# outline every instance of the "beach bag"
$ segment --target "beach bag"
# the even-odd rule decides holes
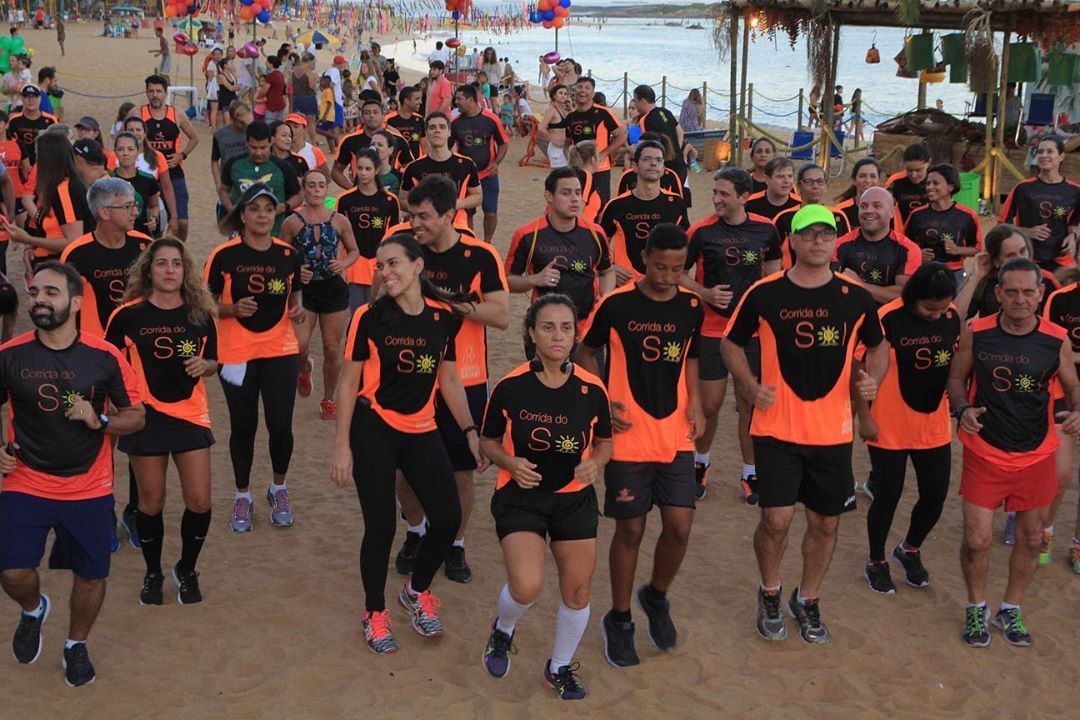
[[[1007,83],[1020,83],[1037,82],[1039,78],[1039,73],[1041,66],[1038,50],[1034,43],[1024,42],[1010,43],[1007,73]]]
[[[932,33],[923,33],[909,36],[905,39],[904,50],[906,61],[906,69],[910,71],[925,70],[933,68],[937,65],[934,55],[934,37]]]
[[[867,50],[865,61],[868,64],[876,64],[880,63],[880,53],[875,44],[872,44],[871,48]]]

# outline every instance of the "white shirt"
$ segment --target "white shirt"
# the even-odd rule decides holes
[[[448,49],[444,47],[442,50],[434,50],[428,55],[429,64],[437,60],[442,61],[445,65],[449,65],[450,53]]]
[[[335,67],[331,67],[322,73],[322,76],[331,78],[335,101],[339,105],[343,105],[344,96],[343,95],[341,75],[339,70]]]

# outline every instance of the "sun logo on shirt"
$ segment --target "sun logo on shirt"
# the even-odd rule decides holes
[[[376,217],[371,219],[371,227],[375,229],[382,229],[384,226],[384,219],[380,217]]]
[[[283,295],[286,291],[286,285],[285,281],[279,278],[273,278],[268,281],[267,286],[267,293],[274,295]]]
[[[1054,218],[1064,218],[1067,214],[1067,208],[1060,206],[1054,208],[1053,212]]]
[[[681,358],[681,347],[677,344],[673,342],[668,342],[664,349],[663,356],[664,361],[669,362],[678,362]]]
[[[934,363],[936,367],[945,367],[949,365],[951,361],[951,352],[945,349],[941,349],[936,352],[934,356]]]
[[[197,343],[194,341],[189,339],[185,339],[178,342],[177,352],[180,357],[185,358],[189,358],[194,357],[197,351]]]
[[[838,329],[832,326],[825,326],[817,331],[817,337],[819,345],[823,347],[836,347],[839,343],[840,335]]]
[[[423,354],[416,360],[416,369],[417,373],[426,374],[432,374],[434,371],[436,363],[435,359],[432,355]]]
[[[1018,377],[1016,384],[1017,387],[1020,392],[1033,392],[1037,387],[1035,380],[1030,375],[1023,374]]]
[[[573,453],[577,453],[580,449],[580,444],[578,439],[565,435],[559,437],[555,444],[555,448],[557,452],[572,454]]]
[[[941,235],[941,239],[943,243],[948,243],[954,241],[953,235],[949,233],[945,233]]]
[[[880,270],[875,268],[870,270],[868,274],[868,279],[873,283],[877,284],[882,281],[883,275]]]
[[[743,253],[742,260],[744,264],[752,265],[758,263],[759,256],[757,252],[752,250],[748,250]]]
[[[584,261],[580,260],[574,260],[571,264],[571,269],[575,272],[579,273],[583,273],[587,270],[587,265]]]
[[[76,391],[72,390],[65,393],[63,398],[65,403],[66,407],[72,407],[78,401],[82,399],[81,394]]]

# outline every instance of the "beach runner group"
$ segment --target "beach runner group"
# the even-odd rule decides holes
[[[721,484],[710,449],[717,432],[735,433],[742,467],[728,479],[745,503],[761,509],[752,544],[760,575],[755,630],[767,641],[786,639],[785,603],[804,642],[830,642],[821,601],[842,515],[855,509],[859,490],[870,498],[863,572],[871,592],[895,595],[890,557],[913,589],[932,583],[921,553],[949,497],[954,419],[963,455],[961,568],[969,597],[956,625],[964,644],[985,647],[995,626],[1011,646],[1033,643],[1021,605],[1039,566],[1052,563],[1055,517],[1070,485],[1080,424],[1080,289],[1075,281],[1080,185],[1061,176],[1064,147],[1056,136],[1038,141],[1037,175],[1017,185],[985,238],[977,215],[955,202],[960,174],[918,142],[904,150],[902,171],[886,179],[873,158],[855,163],[851,187],[833,207],[826,199],[827,173],[815,163],[796,165],[764,137],[751,146],[752,171],[724,167],[712,177],[712,213],[691,225],[687,145],[680,125],[646,85],[632,91],[638,128],[631,134],[570,59],[548,89],[556,111],[543,118],[552,163],[534,199],[538,215],[511,232],[499,228],[498,198],[529,190],[499,183],[511,137],[476,82],[453,88],[436,58],[424,94],[415,85],[400,89],[393,112],[380,92],[364,90],[356,129],[343,133],[334,109],[319,120],[331,157],[311,141],[314,116],[301,106],[265,122],[243,98],[230,100],[227,122],[214,131],[211,166],[223,239],[200,264],[186,243],[192,208],[187,189],[198,134],[186,115],[167,103],[169,79],[156,73],[145,79],[146,102],[121,115],[111,147],[103,147],[97,120],[85,116],[70,130],[40,109],[41,87],[24,85],[21,107],[0,116],[9,138],[1,171],[7,245],[25,252],[26,292],[4,274],[1,285],[0,399],[9,406],[0,461],[0,583],[21,609],[11,649],[20,664],[38,660],[52,600],[40,591],[38,568],[54,530],[49,568],[72,570],[71,619],[62,657],[69,686],[96,679],[86,641],[104,601],[111,554],[120,546],[113,494],[114,452],[128,454],[129,495],[118,521],[146,563],[139,603],[162,606],[168,574],[181,605],[203,602],[197,560],[212,527],[210,447],[215,443],[206,379],[217,374],[225,400],[235,494],[227,525],[239,534],[258,527],[252,483],[260,405],[267,425],[272,476],[264,494],[270,525],[290,527],[295,510],[289,483],[295,404],[315,391],[312,339],[317,325],[323,349],[321,419],[334,424],[329,473],[338,487],[355,486],[362,516],[363,642],[378,655],[400,650],[385,592],[391,562],[404,579],[396,598],[423,637],[439,637],[455,614],[435,594],[440,568],[451,582],[471,582],[465,538],[476,503],[475,475],[493,464],[499,472],[489,504],[507,572],[483,648],[482,667],[495,679],[510,673],[516,628],[543,590],[547,550],[556,563],[560,599],[549,653],[538,676],[564,700],[587,697],[575,654],[589,623],[600,517],[615,520],[608,556],[612,591],[599,624],[604,657],[617,668],[639,665],[632,603],[643,611],[648,639],[663,652],[677,649],[680,637],[669,595],[689,546],[696,505]],[[988,554],[998,509],[1010,512],[1008,585],[995,611],[987,603]],[[163,570],[164,508],[169,457],[178,471],[183,502],[180,558]],[[798,504],[806,514],[801,575],[784,594],[780,569]],[[887,549],[910,458],[919,491],[904,538]],[[656,505],[661,527],[648,580],[634,583],[648,516]],[[523,345],[522,363],[499,379],[489,373],[488,349],[494,342]],[[871,472],[860,489],[851,466],[856,432],[869,448]],[[738,420],[732,429],[717,422],[731,378]],[[34,330],[11,336],[19,301],[27,306]],[[524,319],[511,317],[510,294],[530,294]],[[1068,560],[1080,576],[1080,541],[1074,534]],[[627,166],[612,196],[612,170],[625,154]],[[501,234],[511,238],[504,257],[493,243]],[[399,516],[407,531],[395,554]]]

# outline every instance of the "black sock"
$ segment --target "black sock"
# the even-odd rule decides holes
[[[666,593],[657,589],[650,583],[645,585],[644,592],[649,598],[656,600],[664,600],[666,597]]]
[[[182,548],[181,557],[177,566],[179,571],[188,572],[193,571],[207,535],[211,522],[211,509],[201,514],[186,508],[182,516],[181,527]]]
[[[124,510],[124,514],[129,514],[137,511],[139,495],[135,474],[133,467],[129,461],[128,467],[129,475],[129,500]]]
[[[611,617],[614,622],[621,623],[628,623],[632,621],[631,610],[621,611],[613,609],[610,612]]]
[[[161,557],[163,544],[164,526],[162,514],[149,515],[138,511],[136,518],[136,525],[140,538],[141,547],[148,573],[162,574],[161,563]]]

